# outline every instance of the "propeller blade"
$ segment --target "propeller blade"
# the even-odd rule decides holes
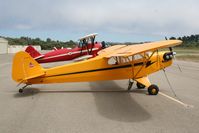
[[[182,72],[182,70],[178,63],[176,61],[176,64],[180,72]],[[177,52],[172,52],[173,54],[173,59],[176,60],[176,55],[175,57],[176,53]],[[171,49],[170,52],[172,49],[171,47]]]
[[[169,49],[172,53],[173,51],[172,47],[169,47]]]

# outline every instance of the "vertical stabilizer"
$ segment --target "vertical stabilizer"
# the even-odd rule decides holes
[[[40,65],[40,64],[35,61],[28,53],[22,51],[17,53],[16,53],[13,59],[12,70],[12,76],[13,80],[15,80],[17,82],[25,82],[29,79],[34,78],[41,76],[45,74],[44,71],[44,70]]]
[[[38,52],[33,46],[29,45],[26,49],[25,52],[29,53],[31,56],[32,57],[35,59],[37,59],[43,57],[43,55]]]

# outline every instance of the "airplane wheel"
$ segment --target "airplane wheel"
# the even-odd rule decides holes
[[[146,86],[140,83],[138,81],[137,84],[136,84],[138,89],[144,89],[145,87]]]
[[[23,89],[19,89],[19,93],[23,93]]]
[[[157,95],[159,91],[159,89],[157,85],[152,84],[152,86],[151,84],[148,88],[148,91],[149,95]]]

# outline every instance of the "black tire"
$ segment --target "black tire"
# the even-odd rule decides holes
[[[145,87],[146,86],[140,83],[138,81],[137,84],[136,84],[138,89],[144,89]]]
[[[152,84],[152,86],[151,84],[148,88],[148,91],[149,95],[157,95],[159,91],[159,89],[157,85]]]
[[[19,89],[19,93],[23,93],[23,89]]]

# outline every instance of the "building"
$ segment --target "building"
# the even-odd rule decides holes
[[[8,53],[15,53],[21,51],[25,51],[25,50],[27,46],[19,45],[8,45],[8,51],[7,49]],[[38,51],[41,51],[41,46],[37,45],[32,46]]]
[[[8,40],[4,39],[5,38],[0,38],[0,54],[3,54],[8,53]]]
[[[4,39],[5,38],[0,38],[0,54],[13,53],[15,53],[21,51],[25,51],[25,50],[27,46],[17,45],[8,45],[8,40]],[[32,46],[38,51],[41,51],[41,46],[38,45],[34,46],[36,45]]]

